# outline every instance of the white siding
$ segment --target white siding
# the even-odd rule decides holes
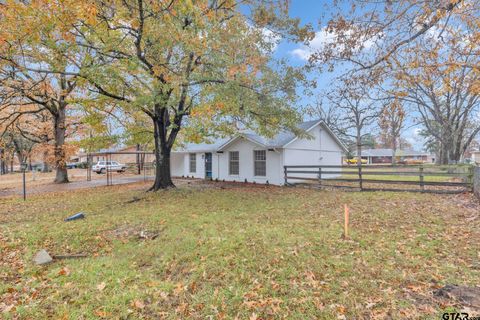
[[[311,139],[303,138],[294,140],[294,141],[286,145],[284,152],[284,165],[341,165],[343,150],[336,140],[332,137],[330,133],[321,126],[317,125],[308,132],[312,137]],[[315,177],[311,174],[295,174],[295,176],[304,177]],[[333,168],[331,169],[322,169],[322,171],[341,171],[341,168]],[[322,177],[331,177],[339,175],[322,175]],[[291,182],[300,182],[298,181],[288,181]]]
[[[172,153],[171,156],[170,163],[171,171],[171,175],[175,177],[180,177],[185,174],[184,173],[184,165],[183,161],[184,157],[184,154],[180,153]]]
[[[183,175],[185,176],[197,178],[201,178],[201,179],[205,178],[205,153],[198,153],[197,151],[196,156],[196,169],[194,173],[190,172],[190,153],[184,153],[183,161],[184,171]]]
[[[219,180],[234,181],[239,181],[243,182],[246,178],[248,182],[266,183],[268,179],[269,184],[281,184],[283,180],[283,176],[280,175],[281,159],[281,152],[269,151],[261,146],[242,138],[237,140],[231,144],[221,153],[214,154],[213,159],[213,179],[218,178]],[[254,176],[254,150],[266,150],[266,177],[258,177]],[[240,166],[238,175],[229,175],[229,151],[239,151],[239,162]]]

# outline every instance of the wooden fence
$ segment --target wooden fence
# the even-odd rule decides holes
[[[473,185],[473,166],[463,166],[409,165],[400,166],[384,165],[365,165],[361,166],[351,165],[325,165],[321,166],[317,165],[293,165],[289,166],[284,166],[284,179],[285,185],[303,185],[319,187],[349,188],[364,191],[405,191],[439,193],[454,193],[471,192]]]

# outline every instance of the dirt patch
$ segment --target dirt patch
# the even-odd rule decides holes
[[[433,294],[440,302],[445,303],[453,302],[464,308],[467,308],[473,311],[480,312],[480,287],[473,287],[453,285],[447,285],[442,288],[435,290]]]

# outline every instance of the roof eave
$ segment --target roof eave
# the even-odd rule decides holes
[[[264,148],[268,148],[268,146],[252,139],[242,134],[237,134],[237,135],[229,140],[218,148],[217,147],[217,152],[220,151],[224,151],[226,147],[227,147],[235,141],[241,138],[243,138],[251,142]]]
[[[298,139],[298,136],[294,135],[292,138],[281,146],[278,147],[280,148],[284,148],[291,143]],[[307,132],[311,130],[311,129],[320,124],[324,121],[321,120],[319,120],[316,122],[311,126],[307,129],[303,131]]]

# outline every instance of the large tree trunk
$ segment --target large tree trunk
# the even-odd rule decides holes
[[[441,153],[440,164],[443,165],[447,165],[449,162],[449,154],[450,152],[449,147],[447,143],[441,143]]]
[[[141,173],[140,158],[140,154],[137,153],[136,156],[137,173],[139,176]],[[137,152],[140,151],[140,144],[137,144],[136,146],[136,150]]]
[[[24,162],[26,162],[26,160],[22,153],[17,151],[16,153],[17,157],[18,160],[21,167],[23,166]]]
[[[48,151],[44,151],[43,154],[43,159],[42,172],[44,173],[49,172],[49,165],[47,160],[48,156]]]
[[[55,183],[69,183],[68,174],[66,164],[66,157],[64,147],[65,142],[66,126],[66,116],[64,108],[60,107],[57,113],[54,118],[55,142],[55,147],[54,151],[56,172]]]
[[[2,175],[6,173],[5,155],[5,151],[2,147],[0,150],[0,175]]]
[[[155,162],[156,166],[155,175],[155,181],[153,185],[150,189],[150,191],[157,191],[163,189],[174,188],[175,186],[171,178],[170,163],[171,146],[169,146],[165,138],[166,126],[162,120],[154,119],[154,131],[155,153]]]

